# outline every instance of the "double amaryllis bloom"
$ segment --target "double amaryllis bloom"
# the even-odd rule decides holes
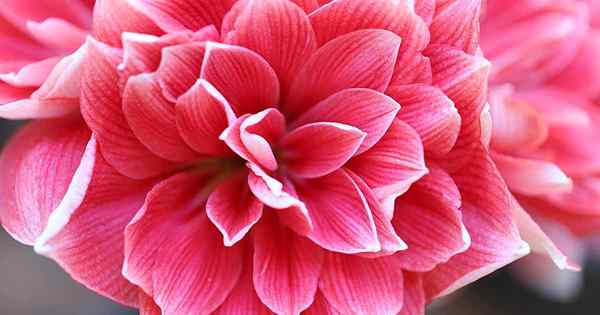
[[[490,63],[481,56],[478,43],[481,0],[414,1],[364,0],[309,1],[273,0],[228,1],[224,0],[104,0],[95,2],[91,34],[80,48],[61,61],[40,88],[52,87],[53,97],[43,98],[37,91],[29,98],[0,106],[3,117],[54,118],[32,121],[13,137],[0,159],[0,216],[3,226],[15,238],[58,262],[73,278],[102,295],[140,309],[142,314],[423,314],[425,305],[529,253],[529,246],[521,239],[513,212],[514,203],[485,146],[490,136],[490,114],[486,107]]]
[[[494,66],[491,76],[490,103],[494,125],[491,144],[494,159],[509,187],[521,204],[571,259],[581,263],[584,248],[582,239],[600,231],[600,111],[598,104],[600,93],[600,64],[597,57],[600,53],[600,2],[589,0],[524,1],[518,8],[505,1],[495,0],[487,2],[487,12],[482,24],[482,49]],[[542,291],[558,298],[569,298],[577,291],[579,274],[575,273],[556,272],[554,268],[543,265],[543,259],[533,256],[524,260],[525,279]],[[545,242],[559,268],[570,268],[566,256],[550,243]]]

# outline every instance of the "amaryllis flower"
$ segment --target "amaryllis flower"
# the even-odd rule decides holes
[[[95,1],[89,0],[8,0],[3,2],[0,8],[0,80],[0,116],[11,118],[51,117],[63,115],[78,108],[78,87],[68,86],[75,80],[69,77],[79,76],[80,54],[74,53],[83,43],[92,22],[92,8]]]
[[[537,249],[548,251],[560,269],[573,269],[574,264],[567,261],[567,255],[575,262],[582,262],[584,254],[583,238],[600,231],[600,109],[597,101],[600,94],[600,63],[596,60],[600,50],[600,24],[597,20],[600,12],[597,1],[564,0],[538,1],[525,1],[517,8],[504,1],[489,1],[482,28],[482,46],[485,54],[494,64],[491,79],[490,104],[494,127],[491,142],[493,157],[508,185],[520,202],[565,253],[560,252],[525,214],[521,214],[532,233],[538,235]],[[522,266],[526,278],[534,285],[557,298],[570,298],[576,291],[580,275],[576,273],[560,272],[541,264],[543,258],[533,256],[525,261],[531,266]]]
[[[530,248],[520,237],[511,212],[512,200],[482,141],[489,135],[489,118],[485,109],[490,63],[480,55],[478,43],[480,0],[429,1],[339,0],[325,2],[278,0],[221,1],[103,0],[95,2],[93,34],[81,49],[82,71],[65,82],[80,90],[80,114],[32,122],[15,135],[0,159],[3,180],[0,185],[2,224],[12,236],[58,262],[72,277],[96,292],[151,314],[423,314],[425,305],[527,254]]]

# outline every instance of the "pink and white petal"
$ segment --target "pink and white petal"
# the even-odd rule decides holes
[[[460,131],[461,123],[461,117],[456,108],[453,101],[448,98],[439,88],[423,84],[414,84],[416,85],[394,86],[390,87],[385,93],[401,104],[402,108],[397,117],[401,120],[407,123],[417,131],[422,140],[425,151],[435,156],[442,156],[450,152],[457,140]]]
[[[181,162],[192,161],[198,158],[197,154],[189,148],[180,135],[176,125],[176,114],[174,105],[165,99],[163,95],[159,84],[154,75],[146,73],[130,77],[123,92],[123,111],[128,124],[138,139],[153,153],[166,160],[177,162]]]
[[[545,161],[516,157],[497,153],[492,155],[498,169],[511,191],[520,194],[530,196],[543,196],[547,194],[558,194],[571,191],[573,187],[573,181],[556,165],[550,162]]]
[[[301,314],[306,315],[341,315],[341,313],[334,309],[331,305],[323,295],[320,290],[318,290],[313,303],[306,311]]]
[[[240,127],[240,138],[243,144],[248,151],[259,164],[272,172],[278,168],[278,164],[272,148],[279,140],[285,131],[285,118],[281,112],[274,108],[270,108],[250,116],[243,121]]]
[[[239,279],[236,285],[222,305],[212,314],[215,315],[245,315],[249,314],[256,315],[270,315],[274,314],[261,301],[258,297],[253,285],[253,260],[252,256],[246,255],[242,271]]]
[[[171,163],[154,155],[137,139],[128,125],[122,110],[120,89],[118,85],[119,77],[117,66],[120,62],[119,52],[103,44],[92,39],[88,39],[86,57],[83,67],[81,86],[81,112],[88,126],[95,133],[103,155],[107,162],[124,175],[134,178],[144,178],[153,177],[169,171],[174,167]]]
[[[81,121],[69,118],[64,118],[59,120],[40,120],[30,123],[21,129],[7,144],[0,158],[0,169],[4,179],[0,183],[1,206],[0,219],[5,230],[18,241],[32,246],[45,227],[49,216],[62,200],[82,159],[85,147],[90,137],[90,132]]]
[[[138,288],[127,281],[121,274],[123,260],[124,228],[142,204],[146,194],[152,186],[153,181],[136,181],[123,176],[106,163],[98,151],[95,139],[93,137],[88,143],[80,163],[63,198],[48,219],[48,223],[35,243],[36,252],[52,258],[77,281],[93,291],[130,306],[138,306]]]
[[[297,128],[285,135],[281,140],[281,146],[286,162],[287,169],[291,175],[306,178],[314,178],[326,175],[342,167],[356,152],[366,137],[366,133],[355,127],[339,123],[327,122],[321,122],[307,124]]]
[[[482,4],[482,0],[447,0],[437,4],[434,17],[430,26],[431,36],[431,43],[452,46],[462,50],[470,54],[474,54],[479,47],[479,31],[480,27],[479,22]]]
[[[314,32],[307,15],[302,9],[290,1],[284,0],[266,0],[262,1],[248,1],[240,7],[234,22],[231,22],[232,27],[225,35],[225,43],[243,46],[260,54],[271,66],[279,78],[281,85],[282,96],[286,96],[293,79],[301,67],[316,49],[316,41]]]
[[[211,222],[216,226],[223,236],[224,245],[228,247],[232,246],[244,238],[250,230],[260,219],[263,213],[263,203],[253,195],[248,186],[246,173],[242,173],[228,179],[218,185],[208,198],[206,206],[206,213]]]
[[[26,25],[29,33],[38,41],[46,46],[51,47],[65,51],[75,51],[84,43],[87,35],[87,30],[81,28],[65,20],[54,17],[50,17],[40,22],[28,21]],[[61,36],[56,36],[56,34],[61,34]]]
[[[73,23],[80,27],[88,28],[91,22],[91,10],[90,6],[85,4],[81,1],[74,2],[67,0],[41,0],[37,1],[31,0],[5,0],[1,9],[0,13],[6,21],[14,25],[15,28],[25,31],[27,21],[38,21],[50,16],[56,17]]]
[[[351,171],[346,170],[354,182],[363,194],[373,214],[373,217],[377,232],[378,239],[381,244],[381,251],[374,253],[368,253],[360,254],[364,257],[371,258],[390,255],[407,249],[407,245],[397,234],[390,218],[385,212],[380,202],[375,194],[365,181]]]
[[[342,90],[352,88],[367,88],[382,92],[386,90],[390,82],[401,41],[400,37],[390,31],[380,30],[360,30],[336,38],[320,48],[307,60],[305,65],[297,72],[288,96],[285,100],[284,110],[288,116],[292,118],[301,114],[328,97]]]
[[[297,315],[312,304],[316,293],[323,262],[323,250],[309,240],[280,225],[273,216],[269,216],[257,227],[254,233],[254,247],[253,280],[255,290],[261,301],[275,313]]]
[[[342,314],[368,315],[373,314],[398,314],[403,307],[403,273],[401,267],[393,256],[372,259],[334,253],[328,253],[325,257],[325,261],[319,285],[320,290],[330,304]]]
[[[202,66],[201,77],[211,83],[230,103],[237,115],[252,114],[269,107],[276,107],[279,100],[280,87],[277,75],[271,66],[258,54],[243,47],[208,42],[206,46],[206,52]]]
[[[192,42],[192,43],[183,44],[167,47],[162,50],[161,62],[156,72],[157,78],[163,90],[164,96],[170,101],[175,103],[178,97],[187,91],[196,82],[200,75],[203,57],[205,53],[205,43]]]
[[[436,7],[436,0],[413,0],[414,4],[415,12],[429,25],[430,25],[433,19],[435,13]]]
[[[337,122],[355,127],[366,133],[366,137],[356,153],[359,154],[369,149],[381,139],[392,123],[401,106],[389,97],[381,93],[368,89],[357,89],[344,90],[337,93],[320,102],[302,115],[292,123],[292,128],[315,122]]]
[[[210,314],[220,306],[237,283],[242,269],[243,246],[224,247],[220,239],[218,231],[201,210],[206,199],[203,189],[207,179],[205,175],[190,173],[180,173],[158,184],[147,196],[144,205],[125,229],[125,260],[122,272],[128,280],[142,288],[147,294],[151,295],[166,315],[185,314]]]
[[[414,184],[408,192],[396,201],[396,206],[393,221],[394,226],[397,232],[408,245],[408,249],[395,255],[403,269],[416,272],[429,272],[439,264],[446,262],[455,255],[468,249],[471,243],[470,237],[463,223],[460,209],[461,203],[461,195],[451,177],[439,167],[432,167],[430,173]]]
[[[36,87],[42,85],[60,59],[59,57],[53,57],[32,63],[20,68],[18,72],[4,73],[0,73],[0,80],[15,87]]]
[[[263,203],[267,206],[279,210],[277,213],[282,224],[286,225],[300,235],[307,235],[312,229],[312,223],[305,205],[302,201],[300,201],[293,184],[288,178],[282,178],[281,181],[272,177],[255,164],[249,163],[248,167],[250,170],[248,177],[248,185],[253,194]]]
[[[219,29],[225,15],[237,0],[133,0],[129,0],[130,5],[134,8],[145,14],[150,18],[163,30],[168,33],[185,30],[190,30],[195,31],[207,25],[214,25]]]
[[[114,47],[121,47],[122,43],[121,38],[122,33],[129,32],[140,33],[154,35],[159,35],[163,33],[161,29],[156,24],[140,11],[133,6],[130,2],[119,0],[98,0],[95,4],[94,9],[92,31],[93,36],[98,40]]]
[[[183,139],[192,149],[201,154],[217,156],[228,155],[231,153],[223,141],[219,139],[220,134],[231,124],[235,122],[235,115],[229,104],[221,94],[208,82],[200,78],[187,92],[179,97],[175,106],[176,118],[176,125]]]
[[[379,142],[369,150],[352,158],[347,166],[368,184],[383,203],[388,213],[392,213],[394,199],[407,191],[411,185],[428,172],[425,162],[421,139],[415,130],[407,124],[396,118],[390,128]]]
[[[296,188],[301,201],[305,203],[313,224],[313,229],[308,237],[316,243],[327,250],[348,254],[375,252],[381,251],[381,245],[378,239],[372,212],[364,195],[345,170],[341,169],[319,178],[296,183]]]
[[[516,223],[512,215],[510,194],[495,167],[485,148],[480,145],[476,150],[467,166],[453,174],[453,178],[459,188],[462,198],[462,209],[463,221],[471,238],[471,245],[468,250],[451,258],[448,262],[437,266],[434,270],[424,275],[424,286],[428,300],[448,294],[528,254],[530,250],[528,244],[523,241],[519,235]]]
[[[397,315],[425,315],[425,310],[427,303],[424,292],[423,287],[422,277],[420,273],[403,272],[404,282],[404,295],[403,306],[401,312]]]
[[[154,302],[153,298],[144,293],[143,291],[139,290],[139,301],[138,306],[140,315],[162,315],[162,312],[159,306]]]

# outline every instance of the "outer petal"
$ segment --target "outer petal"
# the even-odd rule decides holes
[[[150,190],[152,182],[131,180],[118,173],[107,164],[97,150],[96,140],[92,137],[64,197],[48,219],[48,223],[35,244],[35,251],[53,259],[67,271],[73,278],[92,290],[124,304],[134,306],[138,305],[138,288],[127,281],[120,273],[123,262],[124,227],[143,203],[146,192]]]
[[[293,122],[291,126],[300,126],[308,123],[319,122],[335,122],[353,126],[361,130],[367,134],[365,138],[357,152],[357,154],[364,152],[373,146],[381,139],[392,123],[400,107],[394,100],[382,94],[369,89],[348,89],[337,93],[322,101],[306,112]]]
[[[269,107],[275,107],[279,100],[280,87],[277,75],[268,63],[258,54],[242,47],[212,43],[208,43],[201,71],[201,77],[213,84],[216,88],[230,103],[237,115],[253,114]]]
[[[360,30],[339,37],[329,42],[314,53],[297,74],[284,107],[286,114],[293,117],[300,114],[335,93],[348,88],[369,88],[381,92],[385,90],[390,82],[401,41],[399,37],[391,32],[383,30]]]
[[[448,294],[463,286],[472,282],[500,268],[529,253],[529,246],[521,240],[516,226],[510,211],[511,207],[510,194],[484,148],[480,146],[474,154],[472,159],[468,165],[452,176],[460,189],[463,203],[462,207],[463,221],[471,237],[471,247],[465,252],[457,255],[424,276],[425,290],[429,299]]]
[[[415,273],[404,272],[403,276],[404,278],[404,304],[402,310],[398,315],[425,315],[425,308],[427,303],[425,295],[423,288],[422,278],[421,274]]]
[[[286,314],[297,315],[312,304],[317,287],[323,261],[323,251],[309,240],[301,237],[271,219],[258,226],[255,233],[254,252],[254,269],[253,274],[254,286],[259,297],[271,310],[279,314]]]
[[[55,17],[50,17],[40,22],[28,21],[26,25],[29,32],[36,40],[44,44],[44,45],[66,51],[74,51],[84,42],[87,34],[87,31],[65,20]],[[63,36],[54,36],[57,34],[61,34]]]
[[[250,192],[247,182],[246,174],[244,173],[229,179],[218,185],[208,198],[206,206],[206,212],[208,217],[223,235],[224,245],[231,246],[240,241],[261,218],[263,211],[263,204]]]
[[[80,163],[87,142],[90,136],[89,130],[79,121],[71,119],[42,120],[31,123],[26,126],[13,137],[4,150],[0,159],[0,171],[3,175],[3,179],[0,184],[1,203],[0,219],[6,231],[19,241],[26,244],[32,245],[45,227],[49,216],[62,200]]]
[[[479,45],[479,23],[482,0],[447,0],[437,4],[435,15],[430,27],[431,33],[431,42],[435,44],[441,44],[456,47],[463,50],[468,53],[475,53]]]
[[[124,32],[134,32],[154,35],[158,35],[162,32],[152,21],[141,12],[132,6],[129,2],[120,0],[99,0],[95,2],[92,31],[95,38],[114,47],[121,47],[121,34]]]
[[[286,0],[265,0],[261,1],[251,0],[243,8],[233,24],[233,28],[225,36],[225,42],[246,47],[262,55],[273,68],[280,79],[283,96],[287,93],[292,80],[300,68],[316,49],[316,41],[313,29],[306,14],[301,8]]]
[[[466,250],[471,245],[471,239],[462,221],[462,215],[459,209],[461,205],[461,195],[451,177],[441,169],[433,166],[430,173],[414,184],[410,191],[397,200],[393,223],[400,236],[406,241],[408,246],[407,250],[396,254],[403,269],[418,272],[431,271],[436,265],[447,262],[451,257]]]
[[[416,181],[428,172],[425,163],[423,150],[421,141],[415,130],[397,118],[384,136],[374,147],[362,154],[354,157],[348,164],[348,168],[354,172],[365,181],[374,191],[381,201],[386,203],[386,208],[393,208],[393,203],[394,199],[409,189],[410,185]]]
[[[229,150],[223,142],[219,138],[220,134],[231,124],[235,121],[235,115],[229,104],[221,94],[208,82],[200,78],[186,93],[179,97],[175,106],[177,127],[184,141],[193,149],[200,154],[213,155],[220,155],[229,154]]]
[[[151,295],[166,315],[185,314],[210,314],[221,305],[237,282],[242,268],[242,246],[227,248],[222,245],[218,232],[200,210],[205,198],[201,193],[205,179],[197,174],[184,173],[174,176],[157,185],[148,195],[144,205],[125,229],[125,259],[123,273],[127,279],[141,287],[147,294]]]
[[[347,172],[342,169],[320,178],[307,181],[303,183],[298,183],[297,188],[300,198],[307,206],[314,228],[309,235],[311,239],[322,247],[329,250],[349,254],[365,252],[378,252],[381,248],[377,235],[372,213],[364,196]]]
[[[139,304],[138,306],[140,315],[162,315],[162,312],[160,308],[154,301],[151,297],[144,293],[140,290],[139,296],[140,296],[139,300]]]
[[[368,315],[375,314],[398,314],[403,306],[403,277],[401,267],[393,256],[373,259],[363,258],[356,256],[327,253],[319,287],[324,296],[333,307],[344,314]]]
[[[461,118],[453,102],[438,88],[427,85],[418,84],[416,85],[394,86],[389,88],[386,93],[401,104],[402,108],[397,117],[407,123],[417,131],[423,142],[424,149],[435,156],[442,156],[450,151],[456,142],[460,131],[461,123]]]
[[[196,82],[200,75],[202,61],[202,57],[205,53],[205,43],[192,42],[190,43],[167,47],[162,50],[161,62],[156,73],[159,82],[163,90],[164,96],[174,104],[178,97],[184,93]]]
[[[323,295],[319,289],[316,295],[313,303],[302,315],[341,315],[341,313],[336,310],[331,305]]]
[[[103,155],[107,162],[123,174],[135,178],[144,178],[156,176],[169,170],[173,167],[168,161],[159,158],[154,155],[139,142],[129,127],[121,108],[121,98],[118,84],[119,78],[116,67],[120,61],[116,52],[110,48],[90,38],[87,43],[88,48],[81,85],[82,101],[81,106],[82,114],[87,124],[96,135]]]
[[[357,151],[366,136],[364,132],[354,127],[348,125],[337,123],[322,122],[304,125],[292,131],[283,137],[281,141],[281,145],[285,156],[286,165],[291,175],[307,178],[314,178],[326,175],[338,169],[348,161]]]

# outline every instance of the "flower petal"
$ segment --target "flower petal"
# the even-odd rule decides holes
[[[127,281],[120,273],[123,261],[124,228],[142,204],[145,196],[152,186],[153,181],[138,181],[122,176],[106,163],[98,151],[95,139],[92,137],[87,146],[80,163],[64,196],[60,203],[48,218],[48,223],[35,244],[36,252],[52,258],[76,280],[95,292],[127,305],[134,306],[138,304],[138,288]]]
[[[374,314],[399,314],[403,304],[403,276],[401,267],[393,256],[372,259],[334,253],[328,253],[326,256],[319,288],[329,303],[343,314],[369,315]]]
[[[192,43],[181,44],[167,47],[162,50],[161,62],[156,72],[159,83],[163,90],[164,96],[170,101],[175,103],[178,97],[187,91],[197,80],[200,76],[202,57],[205,53],[205,43],[192,42]]]
[[[200,154],[211,155],[228,155],[230,151],[225,144],[219,138],[220,134],[226,129],[228,125],[235,122],[235,115],[229,104],[221,94],[208,82],[200,78],[187,92],[179,97],[175,106],[176,116],[176,125],[184,141],[193,149]]]
[[[246,48],[209,42],[207,46],[200,77],[212,83],[216,88],[228,101],[238,116],[248,113],[253,114],[269,107],[277,106],[280,91],[279,82],[276,74],[269,64],[258,54]]]
[[[208,217],[219,230],[223,236],[224,245],[229,247],[240,241],[261,218],[263,211],[263,204],[250,192],[247,182],[246,174],[242,173],[219,184],[210,195],[207,201],[206,208],[206,212]]]
[[[377,252],[381,250],[381,246],[377,238],[377,233],[372,213],[363,194],[346,171],[340,169],[328,175],[296,184],[299,197],[307,206],[313,225],[313,229],[308,237],[322,247],[328,250],[349,254],[369,252]]]
[[[385,93],[401,104],[402,108],[398,114],[398,118],[407,123],[417,131],[422,140],[425,151],[435,156],[442,156],[450,152],[457,140],[460,131],[461,123],[461,118],[453,102],[439,89],[432,86],[421,84],[414,85],[394,86],[389,88]]]
[[[162,32],[154,22],[133,6],[128,1],[116,0],[100,0],[95,2],[94,10],[92,32],[93,36],[100,41],[115,47],[121,47],[121,35],[125,32],[131,32],[148,34],[153,35],[160,35]]]
[[[381,93],[368,89],[348,89],[339,92],[320,102],[302,115],[292,123],[292,127],[317,122],[336,122],[352,126],[361,130],[367,134],[365,138],[357,152],[359,154],[369,149],[381,139],[392,123],[401,106],[393,100]]]
[[[156,185],[147,196],[144,205],[125,229],[125,259],[123,273],[128,280],[139,286],[148,294],[152,296],[165,314],[210,314],[221,305],[237,282],[242,269],[243,248],[239,246],[231,247],[224,247],[217,231],[201,210],[206,198],[202,193],[203,185],[206,181],[205,175],[189,173],[180,173]]]
[[[29,20],[26,25],[29,32],[36,40],[44,44],[44,45],[66,51],[73,51],[78,49],[81,44],[85,42],[87,31],[65,20],[55,17],[51,17],[39,22]],[[61,34],[61,36],[56,36],[56,34]]]
[[[291,175],[307,178],[314,178],[326,175],[338,169],[346,163],[356,152],[365,138],[367,134],[356,128],[348,125],[337,123],[322,122],[318,123],[312,123],[301,126],[284,136],[281,141],[282,149],[284,153],[287,167]]]
[[[479,46],[479,23],[482,0],[448,0],[437,5],[435,14],[430,27],[432,44],[440,44],[452,46],[463,50],[468,53],[472,54],[476,52]]]
[[[323,295],[320,290],[318,290],[313,303],[302,315],[341,315],[341,313],[334,309],[331,305]]]
[[[319,102],[340,91],[350,88],[369,88],[381,92],[385,90],[390,82],[401,41],[400,37],[391,32],[383,30],[360,30],[339,37],[329,42],[317,50],[297,73],[290,91],[289,96],[284,104],[284,110],[289,117],[294,117],[311,108]]]
[[[256,228],[254,246],[254,260],[253,281],[256,292],[263,303],[276,313],[297,315],[312,304],[317,287],[323,261],[323,251],[309,240],[294,233],[276,222],[273,217],[268,217]]]
[[[403,272],[404,282],[404,295],[403,306],[402,311],[397,315],[425,315],[425,310],[427,303],[423,289],[422,276],[417,273]]]
[[[292,80],[300,68],[316,49],[316,41],[313,29],[305,12],[298,6],[287,0],[263,0],[261,1],[248,1],[233,23],[233,29],[225,34],[225,42],[245,47],[258,53],[268,62],[277,74],[281,83],[282,94],[286,95]]]

